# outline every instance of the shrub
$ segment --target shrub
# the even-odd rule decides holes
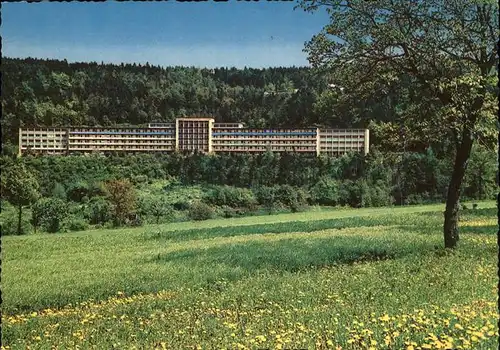
[[[17,157],[18,153],[18,148],[17,146],[10,143],[11,142],[5,142],[7,143],[3,143],[1,149],[1,155],[14,159]]]
[[[59,231],[61,229],[62,223],[68,216],[68,206],[66,202],[58,198],[43,198],[38,201],[33,205],[32,210],[32,221],[36,224],[35,228],[39,225],[46,231],[50,233],[54,233]]]
[[[364,180],[361,183],[362,194],[361,203],[362,207],[376,207],[389,206],[394,203],[394,199],[391,194],[391,190],[388,185],[383,182],[379,180],[374,183],[369,183]]]
[[[182,182],[177,178],[172,178],[170,182],[169,182],[163,187],[164,191],[168,192],[168,191],[176,188],[182,186]]]
[[[339,186],[338,182],[332,179],[328,178],[322,178],[312,187],[310,191],[311,195],[311,201],[320,205],[336,206],[339,201]]]
[[[254,190],[255,196],[259,204],[263,205],[269,212],[270,215],[273,210],[280,204],[278,198],[277,187],[261,186]]]
[[[296,212],[302,209],[306,206],[307,202],[307,193],[303,189],[294,187],[287,185],[282,185],[277,187],[276,194],[278,201],[284,205],[292,210],[292,212]]]
[[[214,212],[212,208],[213,207],[211,207],[205,203],[201,202],[197,201],[199,202],[194,202],[189,208],[188,213],[188,217],[192,220],[206,220],[212,218]]]
[[[268,209],[270,214],[273,209],[280,206],[284,206],[290,208],[294,212],[298,211],[307,205],[308,197],[309,197],[307,193],[304,189],[287,185],[283,185],[271,187],[263,186],[256,188],[255,195],[259,203]]]
[[[88,195],[86,195],[90,198],[101,196],[106,196],[107,193],[106,190],[105,184],[101,182],[94,182],[89,185]]]
[[[60,183],[56,182],[53,188],[52,193],[52,197],[58,198],[64,200],[66,200],[67,196],[65,187]]]
[[[135,185],[140,185],[148,183],[149,179],[147,175],[137,175],[132,178],[132,183]]]
[[[258,204],[251,190],[242,188],[238,188],[229,186],[216,186],[211,190],[204,196],[203,201],[208,204],[220,206],[226,206],[234,208],[248,208],[253,209]]]
[[[236,214],[235,209],[228,207],[224,207],[222,208],[223,216],[226,218],[232,218],[236,216]]]
[[[69,185],[67,191],[67,195],[68,199],[73,201],[76,202],[81,202],[83,198],[83,197],[88,196],[90,187],[88,183],[85,181],[77,181],[70,184]]]
[[[423,192],[425,193],[413,194],[409,194],[406,200],[406,203],[410,205],[427,204],[432,203],[430,196],[427,192]]]
[[[71,231],[83,231],[89,228],[89,224],[87,221],[82,218],[74,217],[71,218],[71,219],[67,221],[66,227]]]
[[[99,182],[88,183],[87,181],[80,180],[70,184],[68,187],[67,194],[68,199],[79,203],[83,202],[85,198],[89,199],[93,197],[99,196],[103,196],[106,194],[104,185]]]
[[[184,201],[178,201],[173,204],[173,208],[176,210],[181,211],[188,210],[190,206],[190,204],[188,202]]]
[[[140,214],[134,213],[130,215],[127,220],[127,224],[134,227],[138,227],[143,225],[143,219]]]
[[[342,206],[346,205],[355,208],[360,208],[363,204],[363,182],[359,181],[345,180],[340,183],[339,192],[339,201]]]
[[[243,216],[247,215],[250,213],[249,210],[240,208],[231,208],[226,206],[221,208],[222,215],[226,218],[240,217]]]
[[[1,234],[6,236],[9,235],[19,235],[17,234],[23,235],[31,233],[31,226],[28,218],[26,215],[22,215],[21,222],[21,230],[18,234],[18,214],[14,211],[10,211],[2,214],[3,220],[1,227]]]
[[[96,225],[97,224],[103,224],[107,222],[111,219],[111,204],[103,197],[93,197],[89,202],[84,213],[84,217],[92,224]]]
[[[141,216],[145,217],[152,216],[155,220],[156,224],[160,223],[162,218],[166,218],[170,219],[173,215],[173,209],[164,199],[156,197],[152,198],[148,197],[142,199],[139,203],[138,211]]]

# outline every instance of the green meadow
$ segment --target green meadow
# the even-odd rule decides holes
[[[354,209],[334,209],[297,213],[175,223],[134,228],[99,230],[81,232],[2,237],[2,349],[112,349],[220,349],[498,349],[497,268],[497,213],[496,202],[478,202],[478,208],[463,210],[460,216],[460,240],[458,249],[450,251],[443,249],[442,226],[444,205]]]

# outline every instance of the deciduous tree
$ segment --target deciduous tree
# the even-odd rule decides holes
[[[107,193],[107,197],[112,206],[113,220],[114,225],[117,226],[123,225],[129,216],[129,215],[133,213],[136,207],[136,192],[129,180],[113,180],[107,182],[105,186]]]
[[[39,189],[39,185],[35,177],[21,164],[14,164],[14,165],[7,167],[2,171],[1,182],[2,197],[6,199],[18,208],[18,226],[17,231],[20,235],[22,231],[22,210],[24,206],[27,206],[35,202],[40,197]]]
[[[461,187],[474,139],[480,137],[485,124],[496,114],[495,93],[496,79],[494,69],[498,63],[496,44],[498,37],[498,2],[490,0],[429,0],[423,1],[389,0],[370,1],[358,0],[314,0],[302,2],[300,6],[309,12],[325,8],[330,17],[330,22],[306,44],[306,51],[313,66],[325,69],[338,79],[337,84],[343,86],[346,93],[357,94],[365,98],[373,91],[395,84],[406,76],[411,78],[413,89],[420,92],[420,104],[415,108],[406,108],[401,117],[410,124],[424,118],[426,128],[441,133],[441,137],[451,140],[454,148],[454,165],[447,196],[444,225],[444,247],[454,248],[458,241],[458,205]]]
[[[32,214],[32,223],[35,229],[35,233],[38,226],[42,226],[46,231],[50,233],[54,233],[58,232],[61,228],[62,222],[67,218],[69,214],[67,202],[59,198],[43,198],[36,202],[33,207]]]

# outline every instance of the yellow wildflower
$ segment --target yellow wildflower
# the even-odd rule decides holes
[[[388,322],[390,319],[388,315],[386,313],[384,316],[380,317],[379,318],[380,321],[384,322]]]

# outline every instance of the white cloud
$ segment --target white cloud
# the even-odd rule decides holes
[[[233,44],[222,46],[207,44],[200,46],[104,46],[86,46],[76,43],[72,46],[58,46],[39,44],[29,45],[15,42],[3,41],[3,56],[23,58],[27,57],[61,59],[66,59],[70,62],[87,62],[92,61],[110,63],[147,63],[164,66],[176,65],[204,67],[220,67],[224,66],[241,68],[245,66],[255,68],[285,66],[303,66],[308,65],[306,54],[302,52],[303,46],[299,44],[291,44],[276,42],[259,45],[255,44],[240,46]]]

